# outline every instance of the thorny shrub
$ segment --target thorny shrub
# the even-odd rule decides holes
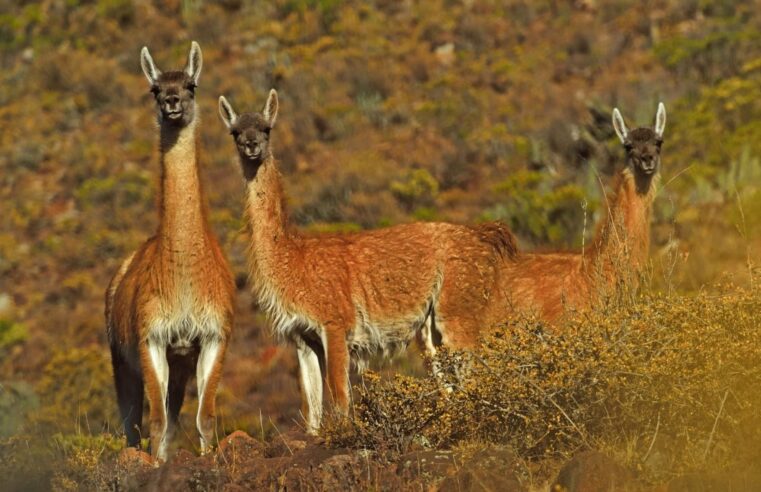
[[[761,293],[733,289],[718,295],[679,296],[648,295],[629,303],[618,302],[576,317],[565,326],[554,330],[534,320],[526,319],[488,334],[479,348],[471,352],[440,350],[435,363],[441,367],[440,376],[422,379],[399,375],[388,381],[367,374],[355,398],[354,417],[345,425],[328,424],[326,434],[329,444],[372,449],[383,452],[404,452],[413,443],[439,448],[474,440],[509,444],[524,458],[537,459],[568,455],[582,447],[604,448],[628,454],[622,458],[632,466],[642,468],[651,480],[705,466],[709,459],[713,465],[724,465],[759,451],[742,443],[761,442],[759,415],[761,394]],[[658,454],[657,467],[652,458]]]

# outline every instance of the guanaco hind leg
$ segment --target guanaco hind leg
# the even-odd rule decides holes
[[[196,422],[200,437],[201,454],[206,454],[211,448],[214,436],[216,415],[215,406],[216,392],[221,375],[222,365],[227,343],[225,339],[214,339],[205,342],[201,347],[196,369],[199,405]]]
[[[132,367],[122,354],[119,347],[112,344],[111,348],[113,372],[119,409],[127,441],[128,447],[140,447],[140,429],[142,422],[144,390],[142,375]]]
[[[171,442],[178,426],[179,416],[184,401],[187,383],[195,368],[197,356],[189,355],[176,355],[168,354],[169,372],[169,378],[167,400],[168,421],[167,442]]]
[[[327,348],[326,353],[328,389],[336,410],[344,415],[348,415],[349,407],[349,364],[350,360],[345,335],[345,330],[330,330],[326,329]]]

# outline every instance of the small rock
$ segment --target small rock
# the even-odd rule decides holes
[[[226,461],[238,461],[242,459],[248,459],[256,457],[260,457],[264,455],[264,445],[259,441],[242,431],[238,430],[225,437],[219,444],[218,454]]]
[[[27,63],[31,63],[34,59],[35,56],[33,48],[29,47],[28,47],[21,52],[21,60]]]
[[[518,471],[517,458],[511,449],[499,447],[481,449],[459,466],[456,472],[445,479],[441,484],[439,490],[443,492],[464,490],[473,491],[489,491],[522,492],[528,489],[518,479]]]
[[[452,64],[455,60],[455,46],[453,42],[449,42],[439,46],[435,48],[434,53],[439,62],[443,65],[448,66]]]
[[[187,449],[181,448],[176,451],[170,458],[170,462],[175,465],[187,465],[191,463],[197,459],[196,455]]]
[[[13,307],[13,301],[9,295],[3,292],[0,296],[0,315],[8,316],[12,313]]]
[[[154,465],[154,460],[148,453],[133,447],[129,447],[122,450],[117,457],[117,463],[122,466],[127,470],[131,470],[147,468],[152,468]]]
[[[357,455],[344,454],[340,454],[329,457],[322,462],[321,466],[330,467],[352,466],[357,463],[359,459]]]
[[[560,471],[550,490],[555,491],[584,492],[633,491],[642,489],[637,483],[634,474],[604,454],[597,451],[589,451],[577,455],[568,462]]]
[[[310,436],[298,430],[292,430],[273,437],[272,442],[267,446],[266,453],[266,457],[280,457],[293,455],[306,448],[310,440]]]
[[[458,468],[460,460],[452,451],[446,451],[426,450],[411,452],[401,457],[398,463],[398,469],[406,475],[414,477],[422,476],[435,477],[445,477]]]

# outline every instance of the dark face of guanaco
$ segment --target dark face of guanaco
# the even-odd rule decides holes
[[[190,124],[195,119],[195,93],[202,66],[202,55],[199,45],[193,41],[186,66],[183,71],[173,71],[161,72],[155,65],[149,51],[145,46],[141,52],[141,65],[144,73],[150,84],[150,90],[156,101],[159,124],[163,127],[170,127],[181,128]]]
[[[663,139],[657,135],[654,131],[648,128],[638,128],[631,131],[624,145],[626,153],[626,165],[638,174],[651,175],[657,173],[660,168],[660,153]]]
[[[628,130],[620,113],[616,107],[613,112],[613,125],[617,135],[624,146],[626,154],[626,165],[633,173],[639,182],[647,182],[660,171],[661,159],[661,149],[663,141],[663,132],[665,128],[666,118],[665,106],[661,102],[658,107],[654,128],[642,127]]]
[[[222,120],[225,124],[233,138],[239,155],[244,177],[248,180],[254,179],[260,166],[266,160],[272,156],[270,145],[270,133],[276,121],[278,109],[278,101],[277,92],[272,88],[263,110],[259,112],[245,113],[238,115],[224,96],[219,97],[219,112]]]

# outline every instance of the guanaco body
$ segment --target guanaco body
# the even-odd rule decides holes
[[[220,97],[220,114],[235,141],[246,183],[246,209],[252,236],[249,263],[254,289],[260,303],[273,320],[275,334],[296,344],[305,415],[309,432],[317,431],[322,417],[323,375],[338,410],[346,412],[349,402],[348,372],[351,361],[361,368],[373,352],[388,353],[404,347],[426,326],[447,326],[442,340],[427,339],[429,345],[439,342],[457,346],[468,346],[476,342],[491,291],[497,285],[502,263],[511,261],[515,253],[514,237],[504,225],[497,223],[468,226],[440,223],[412,223],[358,233],[306,235],[291,227],[287,218],[282,181],[270,145],[270,134],[278,114],[278,94],[272,90],[262,112],[237,114],[224,96]]]
[[[653,201],[661,165],[661,149],[666,120],[665,106],[660,102],[653,128],[645,127],[628,130],[618,109],[613,110],[613,126],[626,151],[626,161],[614,178],[613,193],[606,201],[607,214],[599,225],[590,248],[582,253],[520,253],[514,262],[504,263],[500,287],[495,293],[491,310],[494,314],[492,321],[497,324],[504,323],[519,313],[536,315],[547,322],[558,322],[568,309],[580,310],[590,308],[605,295],[610,294],[617,284],[626,283],[636,284],[647,262],[650,240],[650,226]]]
[[[217,240],[209,226],[198,161],[198,120],[195,92],[203,63],[199,45],[193,41],[185,70],[161,72],[155,65],[147,49],[141,49],[141,65],[157,103],[161,160],[160,221],[157,232],[123,262],[106,291],[106,324],[119,406],[129,447],[139,445],[145,387],[150,408],[150,443],[152,456],[165,461],[169,435],[177,421],[189,377],[195,371],[197,381],[199,405],[196,421],[200,437],[202,454],[209,449],[214,434],[216,389],[220,378],[223,360],[233,325],[234,284],[231,273]]]

